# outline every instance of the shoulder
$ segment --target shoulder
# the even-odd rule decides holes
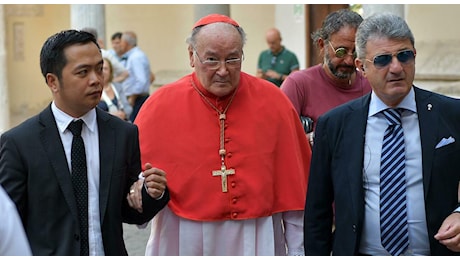
[[[241,72],[240,77],[240,84],[244,89],[244,90],[248,92],[252,92],[256,93],[252,96],[256,96],[260,99],[267,99],[271,100],[280,98],[284,100],[285,96],[281,90],[277,86],[272,83],[268,81],[243,72]]]
[[[289,80],[292,80],[300,82],[307,82],[311,80],[318,79],[319,77],[320,72],[321,68],[321,65],[317,65],[304,69],[292,72],[288,77]]]
[[[446,112],[451,113],[459,112],[460,114],[460,99],[458,98],[449,96],[431,91],[414,86],[414,89],[417,103],[418,102],[427,103],[427,104],[431,102],[436,103],[438,106],[445,107]]]
[[[286,48],[285,49],[285,53],[290,56],[293,57],[297,58],[296,54],[292,51]]]
[[[40,140],[40,135],[41,131],[49,128],[50,127],[54,127],[55,131],[57,131],[57,127],[53,117],[51,113],[47,114],[45,120],[42,114],[45,112],[42,113],[29,118],[17,125],[11,128],[0,135],[1,142],[3,146],[5,140],[12,140],[18,144],[32,145],[36,142]],[[48,131],[45,132],[49,133]]]
[[[259,55],[259,58],[263,57],[267,57],[271,56],[271,52],[270,49],[266,49],[262,51],[261,51]]]
[[[102,126],[111,127],[109,128],[131,131],[136,129],[137,127],[131,123],[121,119],[120,118],[100,109],[99,107],[96,107],[97,118],[99,127]]]

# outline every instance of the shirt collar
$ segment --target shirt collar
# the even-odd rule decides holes
[[[371,96],[371,98],[369,108],[369,117],[379,113],[380,112],[388,108],[390,108],[385,104],[384,104],[382,100],[376,95],[374,91],[372,91]],[[415,94],[414,89],[412,86],[409,92],[400,103],[397,107],[399,108],[403,108],[407,110],[409,110],[415,113],[417,112],[415,98]]]
[[[94,132],[97,125],[96,120],[96,112],[94,108],[81,117],[79,118],[75,118],[67,114],[61,110],[56,106],[54,100],[51,105],[52,112],[55,118],[58,129],[61,133],[64,133],[68,126],[71,122],[78,119],[82,119],[87,127],[91,132]]]

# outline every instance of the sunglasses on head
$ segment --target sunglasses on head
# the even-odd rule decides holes
[[[332,49],[334,52],[336,57],[339,58],[343,58],[347,56],[348,55],[352,56],[354,60],[357,57],[356,52],[356,51],[351,52],[353,53],[348,53],[348,50],[342,47],[335,49],[330,41],[329,40],[329,44]]]
[[[373,60],[365,59],[368,61],[372,63],[373,63],[376,68],[383,68],[390,64],[394,56],[395,56],[400,63],[405,64],[414,60],[415,59],[415,55],[414,51],[410,50],[404,50],[393,54],[384,54],[378,55],[373,58]]]

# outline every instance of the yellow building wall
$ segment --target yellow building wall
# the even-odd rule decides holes
[[[26,118],[39,112],[53,99],[40,71],[39,60],[39,53],[44,42],[48,37],[57,32],[70,27],[70,5],[44,4],[42,5],[15,5],[6,5],[8,10],[34,10],[33,12],[23,11],[16,15],[10,13],[5,16],[7,55],[7,67],[8,83],[11,117],[11,126],[18,124]],[[190,4],[141,4],[125,5],[111,4],[105,6],[106,22],[105,48],[111,49],[111,35],[118,31],[132,30],[137,33],[139,47],[146,53],[150,60],[153,72],[158,75],[165,71],[177,71],[185,73],[191,72],[185,40],[189,35],[195,21],[194,12],[195,6]],[[275,25],[275,5],[266,5],[230,5],[231,16],[240,23],[247,33],[247,43],[245,47],[245,58],[242,70],[255,75],[258,56],[261,50],[267,48],[265,40],[265,30]],[[15,43],[14,32],[23,28],[23,60],[15,60]]]
[[[5,4],[5,16],[7,65],[8,86],[10,105],[10,110],[13,116],[12,120],[15,120],[15,115],[30,115],[44,108],[51,101],[51,94],[41,73],[39,62],[39,58],[41,47],[47,38],[51,35],[70,26],[70,9],[69,5],[23,5],[19,8],[11,8],[13,7]]]
[[[460,31],[458,28],[458,17],[460,13],[460,4],[415,4],[413,5],[406,5],[406,16],[407,22],[411,28],[415,38],[416,42],[423,42],[446,41],[458,41],[460,38]]]

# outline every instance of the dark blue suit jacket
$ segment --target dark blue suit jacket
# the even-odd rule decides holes
[[[62,143],[50,105],[45,110],[14,128],[2,134],[0,138],[0,182],[17,206],[21,217],[34,255],[79,255],[80,249],[79,230],[76,204],[68,165]],[[143,188],[143,215],[128,206],[126,197],[130,187],[138,178],[141,167],[137,126],[121,120],[101,110],[96,108],[99,137],[100,170],[99,209],[101,224],[102,238],[106,255],[127,255],[123,237],[122,222],[133,224],[142,224],[148,221],[160,210],[166,205],[170,194],[166,192],[161,200],[152,199]]]
[[[304,243],[306,255],[358,255],[364,217],[363,164],[364,152],[365,132],[370,100],[370,93],[360,98],[349,102],[328,112],[318,119],[315,134],[315,143],[313,150],[308,189],[306,199],[304,227]],[[432,255],[451,255],[455,254],[433,238],[443,221],[458,205],[458,190],[460,178],[460,100],[454,99],[414,87],[419,121],[422,152],[423,184],[424,194],[425,206],[428,235]],[[443,138],[454,137],[456,142],[435,150],[436,144]],[[331,233],[334,218],[333,203],[335,204],[335,232]]]

